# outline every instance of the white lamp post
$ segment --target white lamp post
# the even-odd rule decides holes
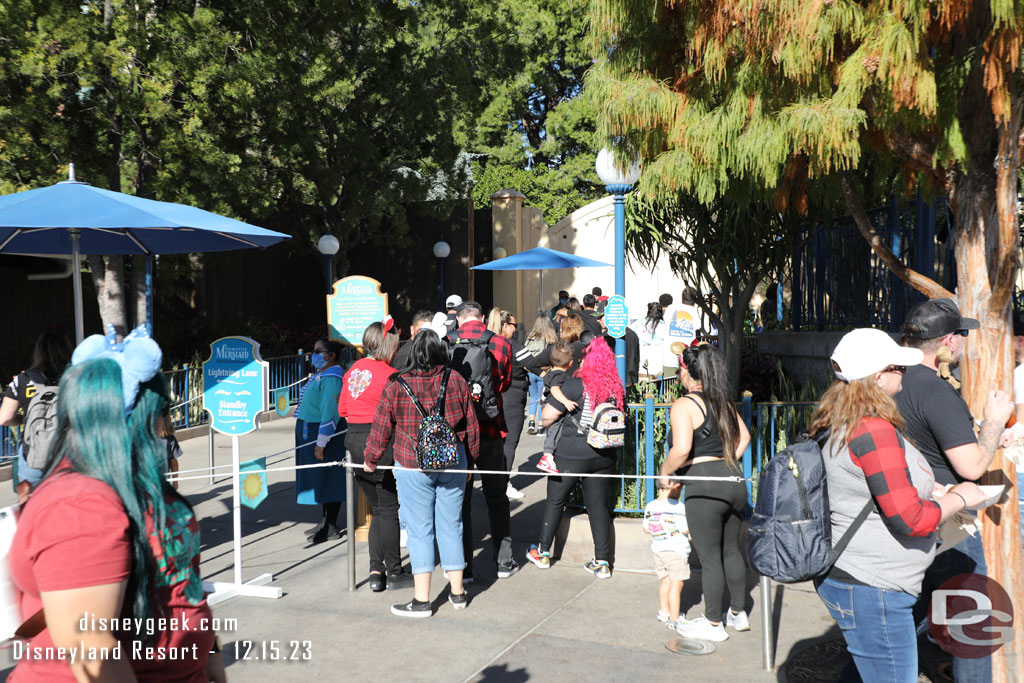
[[[604,148],[598,153],[596,161],[596,171],[599,178],[605,185],[607,191],[614,196],[614,226],[615,248],[614,260],[615,276],[614,293],[619,296],[625,296],[625,238],[624,215],[624,198],[640,177],[640,165],[634,162],[624,172],[615,165],[614,156],[611,150]],[[617,338],[615,342],[615,352],[618,372],[624,387],[626,383],[625,352],[624,338]]]
[[[336,237],[330,234],[325,234],[319,240],[317,246],[320,253],[323,254],[326,260],[326,269],[327,293],[331,295],[332,285],[332,263],[334,255],[340,250],[340,242]]]
[[[446,310],[445,303],[445,266],[446,260],[451,252],[451,247],[446,241],[440,240],[434,244],[432,250],[435,257],[439,260],[440,282],[440,303],[439,310]]]

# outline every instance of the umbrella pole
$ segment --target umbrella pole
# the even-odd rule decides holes
[[[80,251],[80,229],[71,229],[69,232],[71,237],[72,247],[72,274],[74,298],[75,326],[76,346],[82,342],[84,338],[83,299],[81,276]]]
[[[543,270],[539,270],[539,282],[538,305],[538,316],[543,312]]]

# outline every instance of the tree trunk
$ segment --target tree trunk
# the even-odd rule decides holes
[[[963,314],[981,321],[981,328],[967,337],[965,353],[960,365],[963,381],[963,395],[975,417],[982,416],[988,390],[996,389],[1012,392],[1013,350],[1009,326],[1014,278],[1019,264],[1019,242],[1017,212],[1018,137],[1021,127],[1022,100],[1016,97],[1008,118],[991,129],[988,144],[968,145],[976,151],[968,171],[954,175],[950,196],[955,215],[956,249],[959,305]],[[998,452],[984,480],[987,484],[1007,484],[1011,494],[1006,503],[988,508],[981,515],[988,576],[1005,589],[1018,609],[1024,605],[1024,588],[1019,506],[1015,466]],[[1024,630],[1018,626],[1013,631],[1013,641],[1002,646],[992,657],[993,681],[1024,681],[1024,662],[1019,658],[1024,651]]]
[[[148,316],[146,289],[146,263],[147,257],[143,255],[134,255],[132,258],[132,295],[134,303],[134,317],[132,328],[146,324]]]
[[[124,290],[124,265],[122,256],[102,256],[89,254],[87,260],[90,268],[97,297],[100,315],[105,330],[107,324],[113,325],[118,334],[125,334],[127,329]]]

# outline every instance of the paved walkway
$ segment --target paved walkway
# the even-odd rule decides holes
[[[244,580],[269,571],[285,593],[282,599],[235,598],[215,606],[214,615],[223,621],[220,632],[231,682],[335,680],[484,681],[570,680],[617,681],[645,680],[756,681],[782,680],[780,674],[761,670],[760,612],[754,604],[758,594],[754,577],[750,576],[751,633],[734,634],[710,656],[680,656],[665,648],[675,636],[656,621],[657,581],[653,574],[616,572],[609,581],[599,581],[580,567],[559,563],[543,572],[522,559],[526,549],[538,534],[544,498],[543,481],[521,475],[512,481],[527,494],[523,501],[513,502],[512,530],[517,559],[526,566],[510,579],[498,581],[492,564],[482,492],[474,492],[476,583],[470,587],[471,604],[459,613],[447,603],[447,584],[436,570],[432,592],[436,613],[430,620],[406,620],[389,614],[390,604],[411,599],[411,590],[372,593],[367,586],[367,545],[357,544],[357,591],[347,591],[345,540],[335,540],[309,549],[303,533],[319,519],[319,508],[295,505],[293,472],[270,473],[270,497],[257,510],[242,509]],[[206,478],[182,482],[181,489],[194,504],[203,528],[202,573],[205,580],[231,580],[231,478],[221,477],[211,486]],[[839,633],[809,584],[773,587],[773,608],[779,663],[814,642],[838,637]],[[293,420],[267,422],[262,430],[241,439],[242,460],[278,453],[293,446]],[[208,439],[204,437],[183,442],[182,470],[207,466]],[[543,438],[524,435],[517,456],[516,469],[533,470]],[[684,603],[692,617],[700,614],[698,572],[685,588]],[[230,438],[216,436],[216,464],[231,464]],[[270,464],[293,464],[291,453],[270,458]],[[8,505],[14,498],[6,482],[0,504]],[[0,655],[0,670],[11,666],[9,650]]]

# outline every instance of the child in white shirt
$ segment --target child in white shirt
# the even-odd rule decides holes
[[[686,622],[680,615],[681,592],[685,581],[690,577],[688,558],[690,551],[689,533],[684,506],[680,499],[682,484],[674,481],[669,488],[660,488],[656,499],[645,505],[642,527],[644,531],[652,536],[652,546],[657,574],[661,580],[659,589],[660,605],[657,618],[671,630]]]

